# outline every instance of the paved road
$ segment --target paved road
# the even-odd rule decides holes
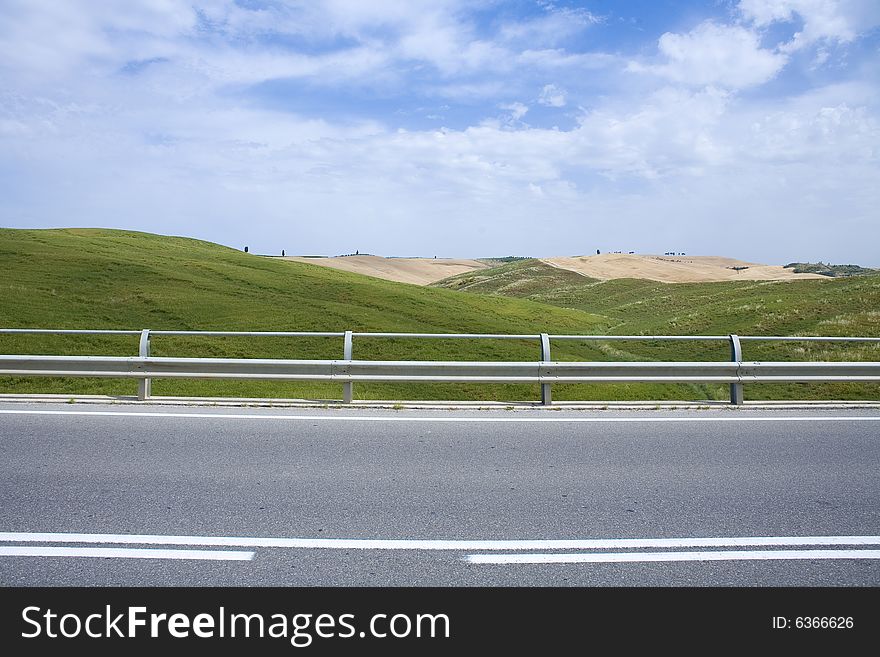
[[[880,585],[880,418],[875,411],[732,410],[678,411],[392,411],[69,405],[5,403],[0,410],[0,585],[634,585]]]

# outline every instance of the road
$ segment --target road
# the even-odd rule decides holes
[[[0,411],[0,585],[534,586],[827,586],[880,585],[880,415],[870,410],[552,411],[548,410],[468,411],[174,407],[121,405],[2,403]]]

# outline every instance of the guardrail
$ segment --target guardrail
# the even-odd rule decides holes
[[[352,402],[354,382],[451,382],[540,383],[542,404],[551,405],[553,383],[643,382],[729,383],[731,404],[743,404],[743,383],[760,382],[880,382],[880,362],[777,362],[743,361],[742,341],[867,342],[880,343],[880,337],[769,336],[628,336],[524,334],[454,334],[355,332],[254,332],[228,331],[57,329],[22,329],[0,328],[0,334],[115,335],[139,335],[138,355],[129,357],[103,356],[0,355],[0,375],[9,376],[138,378],[138,399],[150,399],[152,378],[245,379],[327,381],[343,383],[343,403]],[[150,350],[152,336],[326,337],[343,339],[342,360],[313,360],[151,357]],[[354,337],[422,339],[467,339],[536,340],[540,347],[540,360],[519,362],[436,361],[374,361],[353,359]],[[731,361],[713,362],[552,362],[550,341],[725,341],[730,345]]]

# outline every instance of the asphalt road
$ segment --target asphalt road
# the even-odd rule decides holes
[[[733,410],[667,411],[419,411],[162,407],[0,403],[0,585],[85,585],[560,586],[825,586],[880,585],[880,418],[875,411]]]

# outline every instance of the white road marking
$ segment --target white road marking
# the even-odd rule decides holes
[[[418,550],[477,551],[628,549],[706,547],[785,546],[835,546],[880,545],[880,536],[727,537],[697,538],[648,538],[549,540],[476,540],[398,539],[306,538],[277,538],[159,535],[63,533],[0,532],[0,542],[33,543],[64,543],[157,545],[305,549]]]
[[[94,416],[115,417],[176,418],[250,420],[273,420],[363,422],[491,423],[634,423],[723,422],[864,422],[880,421],[880,416],[799,416],[779,417],[767,416],[691,417],[530,417],[417,417],[397,416],[352,416],[241,414],[161,412],[113,411],[43,410],[0,409],[0,415]]]
[[[612,553],[573,554],[569,553],[543,554],[473,554],[465,557],[466,562],[474,564],[561,564],[584,563],[629,563],[652,562],[715,561],[763,560],[809,560],[832,559],[880,559],[880,550],[773,550],[769,551],[723,551]]]
[[[196,550],[152,549],[118,548],[53,546],[0,546],[0,556],[33,557],[76,557],[109,558],[150,559],[191,560],[240,561],[250,561],[255,553],[250,551]]]

